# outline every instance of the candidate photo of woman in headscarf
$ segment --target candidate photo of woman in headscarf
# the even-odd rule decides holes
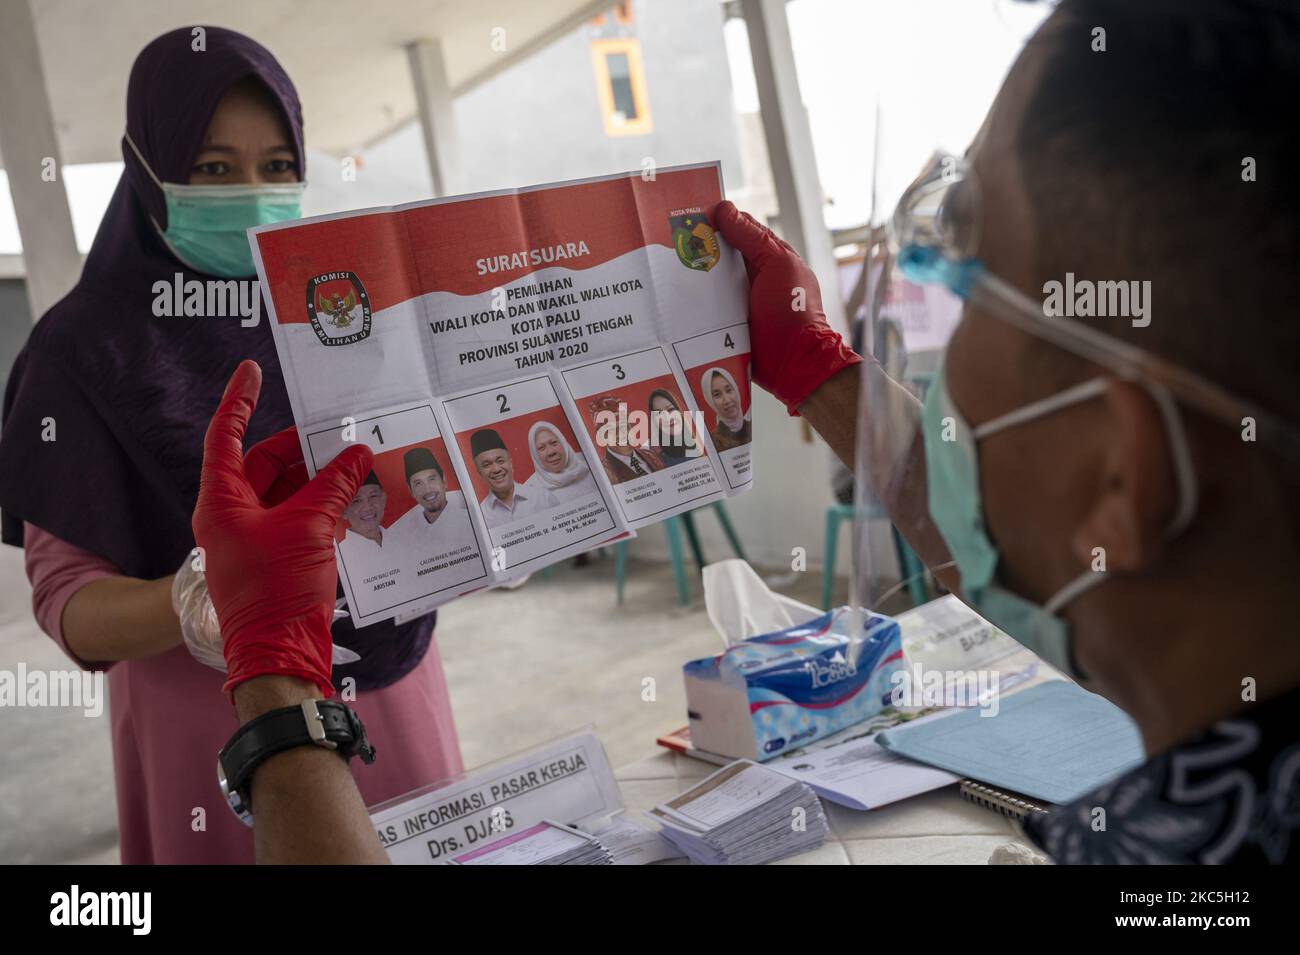
[[[230,30],[206,26],[202,45],[189,26],[163,34],[141,50],[130,72],[122,150],[124,170],[74,288],[36,323],[8,378],[0,437],[0,528],[4,542],[24,548],[35,618],[80,667],[107,672],[122,863],[252,863],[253,833],[230,812],[214,781],[213,758],[239,726],[220,672],[197,661],[185,646],[171,594],[173,578],[194,547],[191,520],[197,497],[206,427],[231,374],[243,359],[255,359],[263,371],[261,398],[248,430],[246,449],[294,424],[268,321],[246,326],[237,318],[155,316],[155,283],[257,280],[245,231],[249,226],[299,217],[305,171],[301,105],[293,84],[273,55],[252,39]],[[333,625],[333,641],[360,659],[334,668],[334,678],[384,756],[355,772],[365,802],[373,804],[457,773],[463,768],[441,659],[433,637],[434,615],[399,624],[385,622],[358,630],[346,618]],[[56,421],[56,441],[41,441],[42,421]],[[84,507],[86,487],[94,488],[95,506]],[[192,825],[203,808],[205,826]]]
[[[538,421],[531,426],[528,433],[528,446],[535,470],[525,484],[534,488],[551,492],[561,503],[598,494],[598,487],[583,454],[570,446],[556,425],[546,421]]]
[[[700,380],[704,398],[717,416],[717,423],[710,433],[716,449],[720,452],[750,443],[752,439],[751,412],[742,407],[741,393],[732,374],[719,366],[709,367]]]
[[[705,454],[693,432],[693,422],[676,395],[666,389],[659,388],[651,392],[648,401],[652,436],[657,435],[658,441],[652,443],[652,447],[663,459],[666,466],[670,468],[682,464],[689,463]]]

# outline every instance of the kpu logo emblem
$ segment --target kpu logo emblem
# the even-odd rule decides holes
[[[703,271],[710,271],[720,261],[720,246],[715,232],[702,210],[687,210],[680,214],[670,215],[670,227],[672,231],[672,241],[678,257],[682,264],[691,269]]]
[[[349,270],[322,274],[309,280],[307,284],[307,310],[311,324],[322,344],[332,346],[352,344],[368,337],[371,331],[372,315],[367,292],[356,274]]]

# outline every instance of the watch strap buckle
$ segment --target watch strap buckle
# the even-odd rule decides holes
[[[330,750],[338,750],[338,743],[327,739],[323,716],[320,712],[315,699],[309,698],[302,701],[300,705],[310,740],[314,744]]]

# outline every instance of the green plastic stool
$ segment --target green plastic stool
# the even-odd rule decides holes
[[[826,536],[821,609],[827,610],[831,609],[839,529],[840,524],[845,521],[852,521],[854,517],[854,505],[837,504],[828,507],[826,515]],[[907,582],[907,589],[913,604],[918,606],[930,599],[925,580],[924,567],[908,543],[895,526],[891,524],[891,530],[902,576]]]
[[[680,527],[680,516],[674,516],[663,522],[668,541],[679,605],[687,607],[690,603],[690,590],[686,575]],[[627,541],[619,541],[615,546],[615,561],[617,601],[620,605],[623,601],[626,577],[627,549]]]
[[[686,533],[689,545],[696,563],[701,573],[707,562],[703,552],[695,526],[693,510],[679,515]],[[746,559],[742,546],[727,513],[723,502],[715,502],[712,507],[736,556],[741,559]]]
[[[691,600],[680,531],[684,529],[694,559],[701,573],[706,561],[694,522],[693,513],[689,511],[670,518],[663,522],[668,541],[680,606],[688,606]],[[712,507],[737,557],[746,559],[738,537],[722,502],[715,502]],[[617,600],[620,605],[623,601],[626,576],[627,541],[619,541],[615,547]]]

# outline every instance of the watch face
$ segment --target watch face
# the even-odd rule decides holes
[[[246,804],[240,792],[236,790],[232,792],[229,787],[227,778],[222,761],[218,757],[217,766],[217,780],[221,791],[233,813],[247,826],[252,827],[253,823],[251,811]]]

